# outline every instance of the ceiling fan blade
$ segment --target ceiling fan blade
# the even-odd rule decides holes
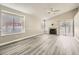
[[[52,12],[59,12],[61,10],[55,10]]]
[[[49,14],[52,12],[48,11],[48,15]]]

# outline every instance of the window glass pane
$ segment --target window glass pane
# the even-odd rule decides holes
[[[2,26],[2,30],[3,34],[10,34],[13,30],[13,16],[9,14],[3,13],[1,14]]]

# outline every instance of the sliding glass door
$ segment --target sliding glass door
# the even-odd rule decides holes
[[[73,36],[73,20],[69,20],[71,21],[64,21],[60,22],[59,29],[59,34],[62,35],[69,36]]]

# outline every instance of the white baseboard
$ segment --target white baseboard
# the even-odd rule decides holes
[[[0,46],[2,46],[15,42],[23,40],[29,38],[42,34],[41,32],[40,34],[38,34],[34,35],[21,38],[11,41],[3,43],[0,44]]]

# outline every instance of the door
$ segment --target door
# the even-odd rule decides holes
[[[73,20],[69,20],[71,21],[64,21],[60,22],[59,29],[59,34],[62,35],[69,36],[73,36]]]

